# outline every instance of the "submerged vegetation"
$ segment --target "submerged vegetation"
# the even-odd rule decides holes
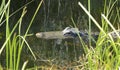
[[[15,11],[14,12],[11,10],[14,5],[12,4],[14,4],[12,0],[3,0],[1,1],[0,12],[0,44],[0,70],[6,69],[7,70],[11,69],[14,70],[20,70],[18,69],[26,70],[38,69],[48,70],[46,69],[55,70],[59,69],[62,70],[67,70],[71,69],[80,70],[112,70],[118,70],[120,67],[120,37],[116,30],[119,30],[120,24],[120,1],[118,0],[109,0],[109,2],[106,0],[102,1],[98,1],[102,4],[98,6],[96,6],[92,0],[86,1],[79,1],[77,0],[73,2],[74,1],[52,0],[41,0],[40,2],[36,0],[36,1],[32,0],[24,5],[23,5]],[[39,40],[33,35],[38,31],[48,31],[63,30],[66,26],[70,26],[77,27],[80,29],[87,29],[87,30],[89,34],[89,41],[87,41],[88,44],[82,40],[80,36],[79,37],[80,42],[79,44],[74,41],[76,40],[67,39],[69,40],[62,40],[62,42],[58,44],[58,40],[49,40],[39,39]],[[99,36],[97,41],[95,41],[95,45],[93,45],[91,39],[92,41],[91,32],[93,31],[100,31]],[[115,31],[117,38],[116,37],[115,41],[109,33],[111,31]],[[38,6],[33,8],[29,5],[34,5],[34,3]],[[29,11],[33,13],[30,15]]]

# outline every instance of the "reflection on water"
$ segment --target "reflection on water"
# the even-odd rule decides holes
[[[52,40],[38,39],[35,37],[30,37],[29,36],[28,41],[31,47],[37,58],[37,60],[35,61],[29,52],[28,50],[27,52],[24,48],[25,51],[24,52],[23,58],[22,56],[23,59],[25,54],[27,55],[25,56],[31,57],[31,59],[29,58],[31,61],[35,62],[34,64],[38,65],[38,66],[43,63],[44,64],[42,65],[47,64],[49,65],[50,64],[46,61],[51,60],[52,63],[55,64],[59,65],[64,64],[66,64],[66,62],[69,63],[69,62],[78,60],[80,55],[82,55],[84,53],[82,45],[80,43],[76,43],[74,39],[69,39],[61,40],[57,39],[59,40]]]

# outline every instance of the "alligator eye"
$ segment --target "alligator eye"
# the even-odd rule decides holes
[[[65,37],[66,35],[66,37],[71,35],[69,34],[64,34]]]
[[[70,36],[74,33],[70,32],[68,32],[63,35],[65,36]]]
[[[70,31],[69,33],[65,33],[67,34],[71,34]]]

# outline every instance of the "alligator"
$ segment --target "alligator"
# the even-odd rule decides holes
[[[88,44],[89,39],[91,39],[91,41],[94,45],[98,39],[98,37],[102,37],[101,38],[106,35],[104,35],[104,34],[99,36],[99,32],[91,32],[91,36],[90,34],[91,37],[89,37],[89,33],[87,31],[83,30],[79,30],[78,28],[67,27],[61,31],[54,31],[44,32],[40,32],[36,33],[36,37],[38,38],[45,39],[54,39],[58,45],[58,42],[60,44],[62,40],[63,39],[68,40],[73,39],[76,43],[80,43],[79,39],[80,41],[80,38],[85,42],[83,43]],[[120,40],[120,30],[116,30],[116,32],[114,31],[107,33],[107,34],[111,35],[114,40],[116,40],[118,37]],[[107,38],[109,39],[108,35]],[[117,31],[117,35],[116,33]],[[81,37],[79,38],[77,37]]]
[[[36,33],[36,37],[38,38],[47,39],[62,39],[71,38],[75,38],[79,36],[82,38],[87,38],[88,40],[89,36],[89,33],[88,32],[83,30],[79,30],[78,28],[67,27],[61,31],[54,31],[44,32],[40,32]],[[108,34],[112,36],[114,40],[115,39],[119,37],[120,39],[120,29],[118,30],[116,30],[116,32],[114,31],[107,33]],[[97,39],[99,35],[99,32],[91,32],[91,37],[94,37],[92,38]],[[117,32],[117,34],[115,33]],[[104,34],[103,35],[104,37]]]
[[[67,27],[62,31],[63,35],[63,36],[67,37],[68,36],[75,37],[73,38],[78,37],[78,34],[82,39],[84,37],[89,38],[89,33],[85,31],[79,31],[79,29],[77,28]],[[114,39],[118,37],[120,38],[120,30],[116,30],[116,32],[114,31],[107,33],[112,36],[113,40]],[[91,37],[94,37],[92,38],[97,39],[99,35],[99,32],[93,32],[95,33],[91,33]],[[117,35],[117,33],[118,33],[118,34]]]

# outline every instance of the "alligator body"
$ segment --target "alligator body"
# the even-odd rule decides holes
[[[71,36],[75,38],[76,37],[78,37],[78,34],[81,38],[85,38],[89,39],[89,35],[88,32],[83,31],[79,31],[78,28],[76,28],[66,27],[62,32],[65,37],[67,36]],[[116,32],[114,31],[107,33],[110,34],[115,40],[115,38],[120,37],[120,30],[117,30]],[[99,34],[99,32],[93,32],[95,33],[91,33],[91,37],[92,37],[96,40],[98,38]],[[117,34],[115,33],[117,32]]]
[[[36,33],[36,37],[38,38],[47,39],[61,39],[74,38],[78,37],[78,35],[82,38],[87,39],[85,40],[89,39],[89,35],[87,31],[84,31],[80,30],[79,32],[78,28],[75,28],[67,27],[62,31],[54,31],[44,32],[40,32]],[[120,37],[120,30],[115,30],[117,31],[117,35],[116,32],[113,31],[106,34],[109,34],[115,39],[119,37]],[[97,40],[98,36],[99,36],[99,32],[91,32],[91,37],[92,37]],[[103,34],[103,36],[104,36],[104,35]]]

